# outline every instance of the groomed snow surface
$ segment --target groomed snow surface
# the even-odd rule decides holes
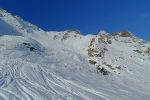
[[[107,49],[103,58],[89,57],[87,53],[90,43],[93,38],[97,39],[99,37],[95,35],[90,35],[84,36],[80,34],[76,31],[52,32],[46,32],[39,28],[29,23],[24,21],[20,17],[15,17],[8,13],[4,10],[0,9],[0,75],[0,100],[150,100],[150,55],[143,52],[150,46],[150,42],[145,42],[135,37],[134,38],[112,36],[111,39],[112,43],[106,45]],[[108,75],[102,75],[101,73],[97,73],[96,66],[88,62],[89,58],[95,60],[110,72]],[[112,66],[116,70],[113,70],[104,65],[107,63]],[[105,44],[99,44],[95,43],[97,49],[101,47]]]

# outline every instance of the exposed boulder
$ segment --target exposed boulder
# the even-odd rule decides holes
[[[36,51],[37,49],[33,47],[30,47],[30,51]]]
[[[111,44],[112,44],[112,41],[111,40],[107,40],[108,43]]]
[[[32,46],[31,43],[25,43],[27,42],[23,43],[28,49],[29,47],[30,52],[31,50],[32,52],[38,50]]]
[[[100,68],[100,65],[98,65],[96,69],[97,69],[97,74],[101,73],[103,75],[108,75],[110,72],[104,68]]]
[[[104,68],[103,67],[100,71],[103,75],[107,75],[111,72],[108,71]]]
[[[148,50],[145,51],[146,54],[150,54],[150,47],[146,49]]]
[[[89,60],[89,63],[95,65],[97,62],[93,60]]]
[[[27,46],[31,46],[31,44],[29,43],[22,43]]]

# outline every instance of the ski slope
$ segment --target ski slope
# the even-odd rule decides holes
[[[123,37],[119,36],[119,32],[118,35],[112,36],[108,35],[106,32],[102,31],[97,35],[88,35],[84,36],[77,31],[49,32],[46,32],[38,27],[27,22],[18,17],[14,16],[2,9],[0,9],[0,65],[0,100],[149,100],[150,96],[150,54],[146,50],[150,47],[150,43],[142,40],[133,35],[133,37]],[[88,48],[92,49],[102,51],[104,47],[108,50],[104,50],[104,57],[94,56],[92,57],[88,55]],[[101,73],[97,73],[96,65],[97,65],[108,70],[110,72],[108,75],[104,75]],[[92,60],[96,62],[96,64],[90,64],[88,60]],[[109,37],[112,43],[105,43]],[[100,37],[103,37],[102,42],[98,42]],[[31,47],[37,49],[32,52]],[[90,42],[93,38],[94,42]]]

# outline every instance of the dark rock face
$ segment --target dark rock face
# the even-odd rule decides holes
[[[127,31],[122,31],[124,32],[121,32],[120,36],[123,37],[132,37],[131,33]]]
[[[97,68],[97,73],[101,73],[103,75],[107,75],[111,72],[108,71],[104,68],[100,68],[100,66],[97,66],[96,70]]]
[[[117,32],[112,34],[112,36],[116,36],[119,35],[121,37],[133,37],[133,35],[129,32],[126,30],[122,32]]]
[[[91,59],[87,61],[89,62],[89,63],[96,66],[97,73],[101,73],[103,75],[108,75],[110,73],[107,69],[100,67],[102,65],[99,65],[100,60],[99,59],[101,59],[101,60],[104,59],[105,55],[105,52],[108,51],[107,46],[107,45],[112,43],[111,39],[109,38],[110,37],[104,34],[103,34],[101,35],[97,38],[92,38],[90,42],[89,41],[89,45],[87,51],[88,57]],[[96,60],[92,58],[96,58],[98,60]],[[108,43],[107,41],[110,40],[109,42],[111,43]]]
[[[37,50],[36,48],[32,47],[31,43],[22,43],[28,48],[29,48],[30,51],[33,52]]]
[[[104,68],[103,67],[100,71],[103,75],[107,75],[111,72],[108,71]]]
[[[62,38],[61,40],[66,40],[70,37],[69,34],[70,33],[65,33]]]
[[[27,46],[31,46],[31,44],[29,43],[22,43]]]
[[[94,65],[96,64],[96,61],[92,60],[89,60],[90,65],[91,64],[95,64]]]
[[[37,49],[33,47],[30,47],[30,51],[36,51]]]
[[[146,49],[148,50],[145,51],[146,54],[150,54],[150,47]]]
[[[80,30],[68,30],[65,32],[69,33],[73,32],[77,34],[81,34]]]

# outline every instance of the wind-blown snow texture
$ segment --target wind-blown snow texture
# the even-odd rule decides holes
[[[142,40],[136,37],[131,33],[126,31],[114,34],[115,35],[111,36],[106,32],[102,31],[97,35],[87,35],[85,36],[81,35],[79,31],[72,31],[70,30],[62,32],[46,32],[39,28],[29,23],[24,21],[20,18],[12,15],[8,13],[4,10],[0,9],[0,77],[0,100],[149,100],[150,98],[150,43]]]

